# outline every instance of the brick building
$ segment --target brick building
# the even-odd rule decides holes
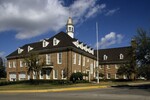
[[[71,18],[69,18],[67,22],[66,29],[66,33],[64,32],[60,32],[52,37],[41,40],[38,42],[27,44],[19,48],[7,56],[7,80],[10,81],[23,80],[27,80],[31,78],[36,79],[34,71],[31,75],[27,73],[28,70],[26,65],[24,62],[23,64],[24,60],[23,54],[28,54],[31,52],[38,52],[40,58],[45,59],[45,64],[47,64],[42,67],[39,78],[42,79],[57,79],[55,80],[65,79],[69,78],[72,73],[80,72],[89,74],[87,80],[91,80],[96,78],[96,59],[96,50],[79,41],[78,39],[74,38],[74,27],[73,22]],[[117,71],[120,65],[130,63],[132,57],[129,54],[133,48],[133,41],[131,45],[132,46],[125,47],[106,49],[100,49],[99,52],[99,72],[103,74],[104,74],[104,79],[113,79],[126,78],[126,76],[119,76],[117,75]],[[69,74],[66,77],[65,73]],[[102,77],[99,78],[102,79]]]
[[[40,58],[45,59],[46,63],[45,67],[44,65],[43,67],[39,77],[41,79],[67,79],[67,77],[63,75],[66,71],[67,70],[68,75],[69,73],[68,78],[73,72],[77,72],[88,73],[89,75],[89,79],[93,79],[95,76],[95,68],[96,58],[94,55],[94,49],[79,41],[78,39],[74,38],[74,29],[73,22],[71,18],[69,18],[67,22],[66,28],[67,32],[61,32],[57,34],[50,38],[41,40],[41,41],[29,44],[27,44],[19,48],[7,56],[7,80],[11,81],[22,80],[27,80],[31,78],[36,79],[34,71],[32,76],[27,73],[27,69],[28,70],[24,62],[24,58],[22,56],[23,54],[27,54],[31,52],[38,52]]]

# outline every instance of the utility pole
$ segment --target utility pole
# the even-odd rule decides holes
[[[98,46],[99,48],[98,41],[98,23],[96,21],[96,32],[97,44],[97,71],[96,69],[97,73],[97,83],[99,83],[99,57]]]

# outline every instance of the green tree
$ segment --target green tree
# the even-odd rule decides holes
[[[3,63],[3,59],[0,57],[0,80],[2,78],[6,78],[6,74],[5,67]]]
[[[142,29],[138,29],[137,32],[138,33],[137,36],[135,36],[136,41],[137,45],[137,50],[136,48],[137,55],[136,55],[138,62],[142,65],[146,64],[150,64],[150,35],[149,37],[150,34],[150,33],[149,33],[146,31]]]
[[[123,76],[123,75],[127,76],[127,79],[131,79],[131,75],[133,74],[135,70],[132,68],[130,64],[122,64],[119,68],[117,72],[118,75]]]
[[[135,38],[137,43],[136,56],[137,62],[139,66],[138,71],[138,76],[141,76],[147,79],[150,79],[150,32],[148,32],[140,28],[141,29],[138,29],[137,33],[138,33],[136,37],[135,35]]]
[[[36,53],[30,53],[29,55],[25,56],[24,61],[24,62],[26,65],[28,69],[28,74],[31,74],[29,73],[33,74],[34,71],[35,73],[36,79],[39,79],[39,74],[44,64],[44,61],[40,60],[42,59],[38,57],[40,56]],[[32,80],[32,77],[31,78]]]

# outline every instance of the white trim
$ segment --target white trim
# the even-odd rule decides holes
[[[108,73],[107,74],[107,79],[111,79],[111,74],[110,73]],[[109,76],[109,75],[110,74],[110,77]]]
[[[50,70],[46,70],[46,79],[50,79]],[[49,71],[49,76],[48,74]]]
[[[58,52],[60,53],[57,53],[57,64],[62,64],[62,52]]]
[[[85,57],[83,57],[83,66],[85,66]]]
[[[76,64],[76,53],[74,53],[73,56],[73,64]]]
[[[119,79],[117,76],[117,74],[115,74],[115,79]]]
[[[53,79],[58,79],[58,70],[53,70]],[[56,74],[57,74],[57,75]],[[55,76],[56,75],[56,76]]]
[[[43,47],[47,47],[49,43],[50,42],[48,42],[45,40],[44,39],[42,43]]]
[[[120,54],[120,59],[124,59],[124,55],[122,54]]]
[[[13,61],[13,68],[16,68],[16,61]]]
[[[78,61],[78,65],[81,65],[81,55],[79,55]]]
[[[51,62],[51,55],[50,54],[46,54],[46,63],[48,66]]]
[[[59,44],[60,40],[59,40],[56,38],[54,38],[53,41],[53,46],[55,46]]]
[[[23,67],[23,63],[20,59],[20,67]]]

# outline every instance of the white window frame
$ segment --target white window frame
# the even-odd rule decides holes
[[[90,72],[92,75],[94,70],[93,69],[93,63],[91,63],[90,66]]]
[[[50,71],[51,70],[46,70],[46,79],[50,79]],[[48,71],[49,71],[49,75],[48,76]]]
[[[118,65],[116,63],[115,65],[115,69],[119,69]]]
[[[117,72],[115,75],[115,79],[119,79],[117,76]]]
[[[62,64],[62,52],[58,52],[60,53],[57,53],[57,64]]]
[[[122,54],[120,54],[120,59],[124,59],[124,55]]]
[[[51,55],[50,54],[46,54],[46,63],[48,66],[51,62]]]
[[[111,74],[110,73],[108,73],[107,74],[107,79],[111,79]],[[109,75],[110,74],[110,77],[109,76]]]
[[[73,64],[76,64],[76,53],[74,53],[73,56]]]
[[[9,68],[12,68],[11,63],[9,60],[8,64]]]
[[[79,55],[78,61],[78,65],[81,65],[81,55]]]
[[[21,59],[20,62],[20,67],[23,67],[23,63]]]
[[[85,66],[85,57],[83,57],[83,66]]]
[[[108,58],[107,54],[106,56],[105,54],[103,57],[103,60],[107,60]]]
[[[61,71],[62,77],[62,79],[66,79],[66,77],[64,77],[64,70]]]
[[[16,61],[13,61],[13,68],[16,68]]]
[[[58,79],[58,70],[53,70],[53,79]]]

